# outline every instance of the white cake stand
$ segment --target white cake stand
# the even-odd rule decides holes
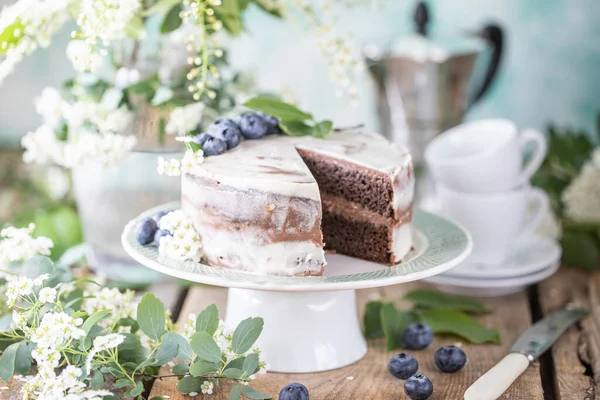
[[[257,344],[263,352],[269,371],[291,373],[317,372],[339,368],[358,361],[366,354],[367,346],[361,331],[356,306],[355,289],[380,287],[424,279],[446,271],[460,263],[470,253],[472,246],[470,235],[461,227],[455,223],[433,214],[421,211],[414,211],[414,250],[407,262],[391,267],[340,255],[327,255],[326,275],[318,277],[296,277],[266,276],[221,268],[217,268],[189,261],[183,262],[159,256],[156,246],[140,246],[135,239],[134,227],[139,219],[151,216],[157,212],[179,209],[179,203],[171,203],[149,210],[127,224],[122,235],[122,243],[128,254],[141,264],[161,273],[190,281],[229,288],[225,326],[232,328],[245,318],[258,316],[264,318],[264,329]]]

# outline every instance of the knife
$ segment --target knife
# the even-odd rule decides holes
[[[588,315],[588,311],[583,309],[567,308],[556,312],[536,323],[520,336],[513,345],[509,354],[472,384],[466,391],[464,395],[464,400],[494,400],[500,397],[521,374],[526,370],[529,365],[549,348],[570,326]]]

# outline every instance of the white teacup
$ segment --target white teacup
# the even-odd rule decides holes
[[[508,256],[511,248],[515,246],[521,235],[531,233],[539,224],[549,207],[549,200],[544,191],[528,186],[523,186],[514,190],[500,193],[488,194],[474,194],[454,191],[445,187],[438,186],[437,190],[440,212],[462,224],[472,234],[473,248],[469,261],[492,265],[502,264]],[[536,207],[531,208],[533,202]]]
[[[437,182],[449,188],[460,191],[474,193],[498,192],[512,189],[525,184],[541,165],[546,154],[547,147],[545,137],[535,130],[525,130],[519,135],[516,125],[509,120],[499,119],[486,119],[459,125],[444,132],[430,142],[425,151],[425,157],[429,170]],[[524,149],[528,143],[534,144],[535,149],[526,165],[523,165]]]

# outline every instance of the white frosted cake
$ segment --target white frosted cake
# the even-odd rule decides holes
[[[411,222],[414,179],[410,153],[405,148],[393,145],[378,134],[350,132],[334,132],[324,140],[306,136],[300,137],[270,135],[259,140],[245,140],[237,147],[221,155],[206,158],[204,163],[182,177],[182,209],[192,220],[202,240],[206,260],[209,265],[273,275],[322,275],[326,263],[324,248],[355,257],[391,265],[402,261],[412,246]]]

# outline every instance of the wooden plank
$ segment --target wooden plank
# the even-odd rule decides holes
[[[22,379],[14,378],[7,383],[0,380],[0,400],[21,400],[22,398],[20,391],[25,382]]]
[[[573,269],[561,268],[558,273],[538,285],[540,307],[543,314],[546,315],[567,305],[580,306],[590,309],[592,315],[577,326],[570,328],[554,345],[551,350],[554,368],[555,391],[558,400],[596,399],[599,394],[598,387],[600,375],[600,274],[590,274]],[[586,371],[586,363],[591,371]]]
[[[467,387],[505,355],[516,337],[530,326],[531,319],[527,297],[524,292],[509,297],[484,300],[487,305],[496,311],[492,314],[481,317],[481,321],[488,326],[498,328],[501,334],[502,345],[477,345],[461,344],[468,357],[468,363],[462,371],[454,374],[442,374],[436,367],[433,360],[433,355],[438,346],[457,343],[455,338],[436,338],[433,344],[426,350],[409,352],[419,360],[420,372],[428,376],[434,384],[434,394],[432,400],[446,400],[461,399]],[[391,376],[387,370],[387,364],[393,353],[385,352],[383,340],[370,340],[368,355],[360,361],[347,367],[332,371],[312,374],[282,374],[270,373],[257,377],[252,386],[277,398],[278,391],[288,383],[296,381],[308,386],[312,400],[330,399],[406,399],[403,390],[403,382]],[[505,394],[506,398],[514,400],[543,399],[539,365],[535,362],[515,383]],[[216,303],[223,316],[226,300],[226,289],[216,288],[201,288],[191,290],[181,315],[185,319],[190,311],[197,312],[210,303]],[[362,315],[365,305],[369,298],[382,295],[390,299],[400,299],[405,291],[427,285],[419,284],[404,284],[381,289],[360,290],[357,297],[359,311]],[[150,397],[169,395],[171,400],[183,400],[189,398],[177,393],[175,387],[177,380],[171,377],[155,383]],[[220,389],[209,398],[217,400],[227,400],[226,392]],[[168,368],[161,373],[168,374]]]

